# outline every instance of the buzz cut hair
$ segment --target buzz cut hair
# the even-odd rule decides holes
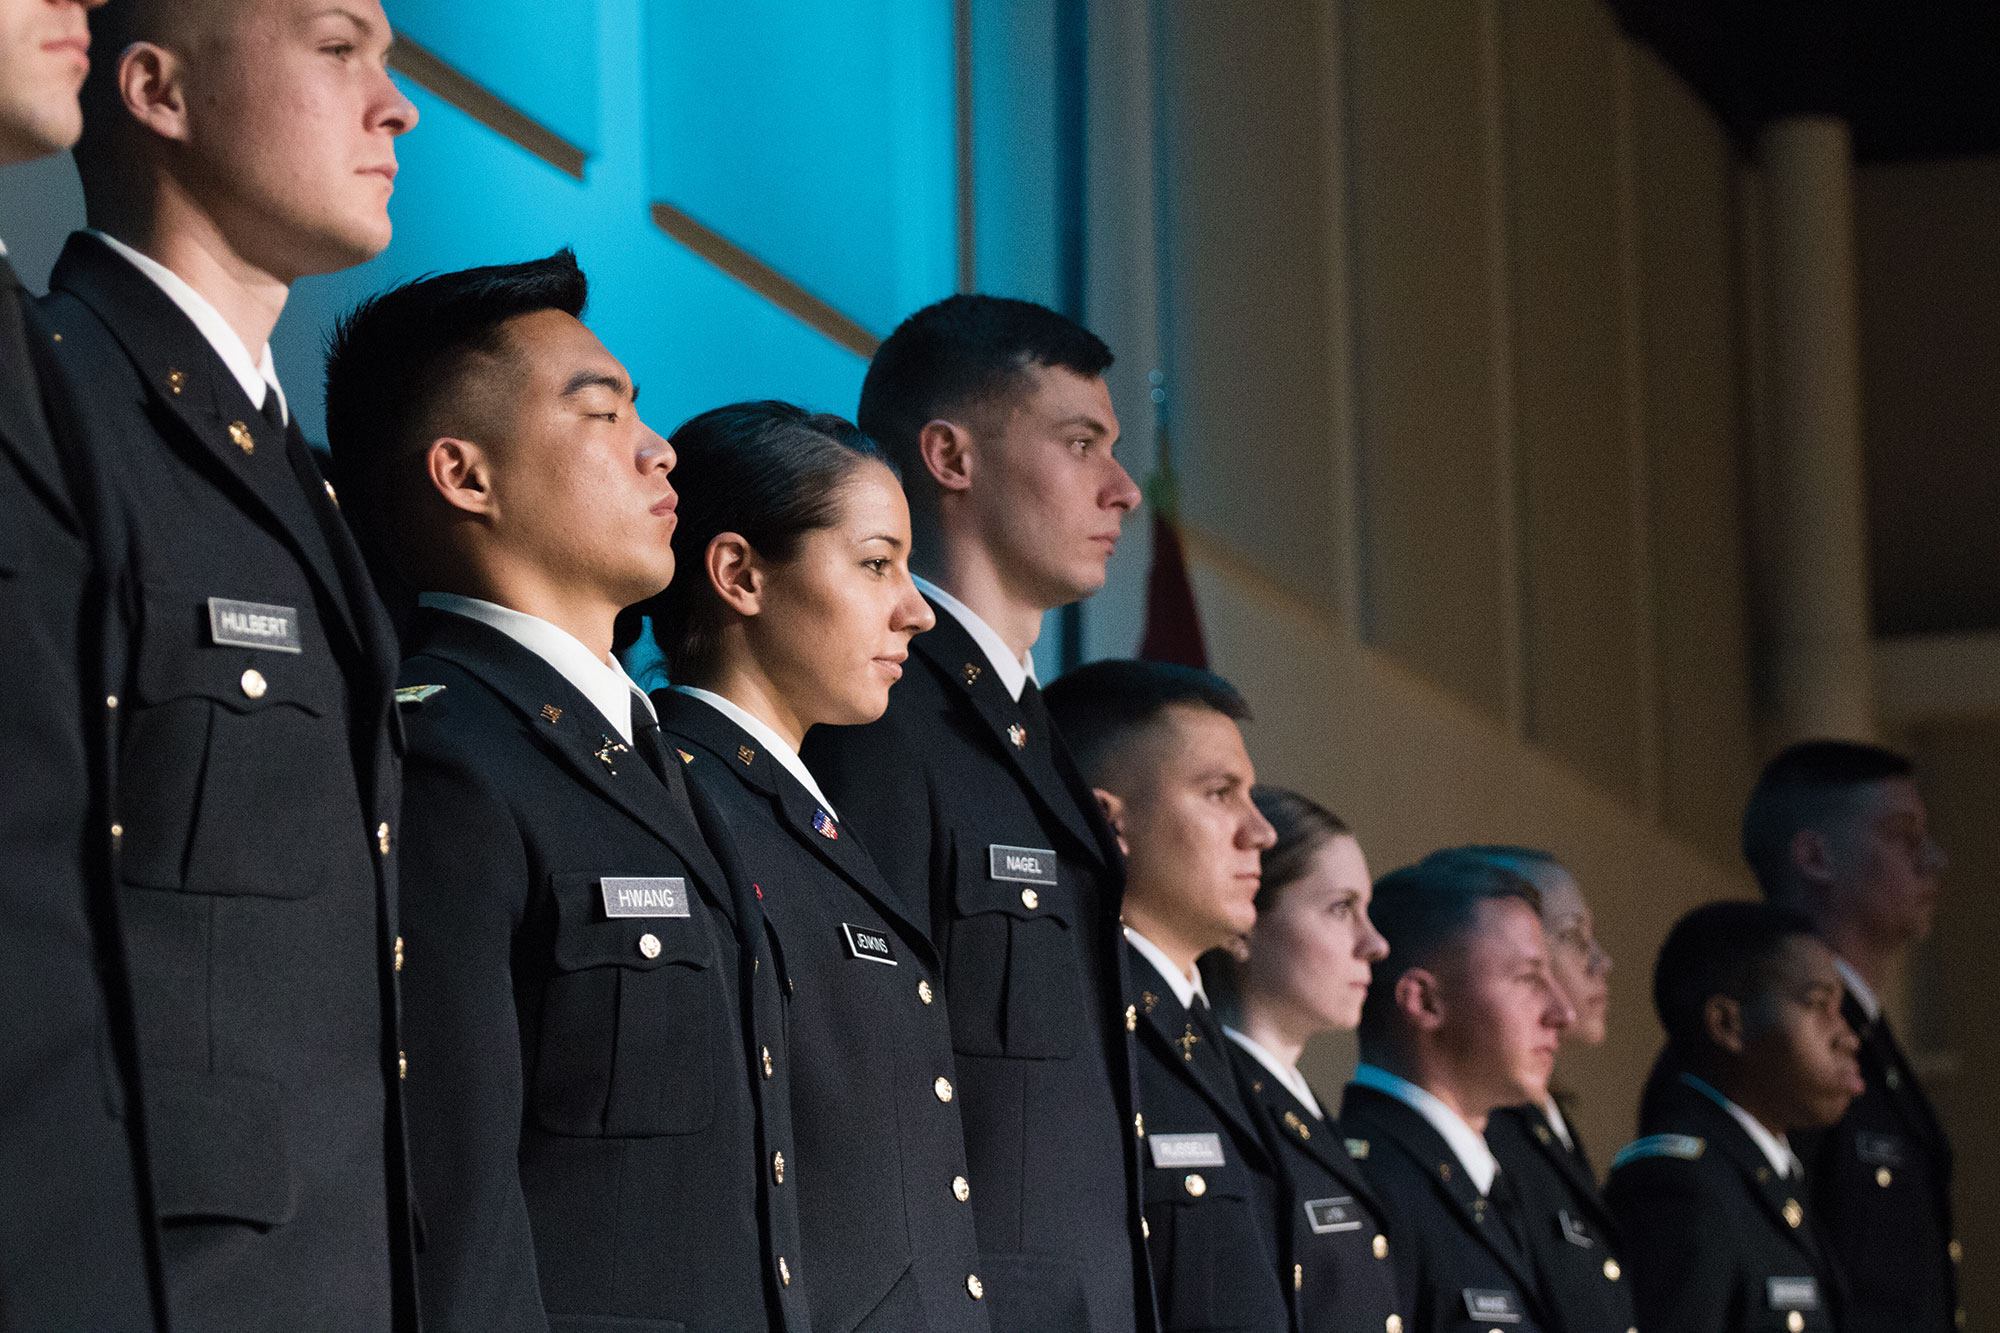
[[[1672,927],[1660,949],[1653,976],[1653,1002],[1667,1037],[1670,1054],[1698,1067],[1714,1056],[1704,1017],[1708,1000],[1720,994],[1736,999],[1753,1019],[1767,1010],[1773,966],[1786,944],[1795,937],[1816,937],[1812,921],[1795,908],[1767,902],[1733,900],[1708,903],[1687,913]]]
[[[1741,830],[1741,852],[1768,900],[1796,905],[1797,887],[1791,864],[1791,843],[1800,830],[1825,829],[1847,814],[1856,791],[1882,782],[1914,777],[1915,765],[1908,756],[1875,744],[1831,739],[1813,739],[1791,745],[1770,760],[1761,773],[1745,805]]]
[[[1119,760],[1136,739],[1152,729],[1171,705],[1202,707],[1239,723],[1252,717],[1248,702],[1232,684],[1211,672],[1186,666],[1135,659],[1105,659],[1074,668],[1049,686],[1043,695],[1047,708],[1086,782],[1094,786],[1108,786]]]

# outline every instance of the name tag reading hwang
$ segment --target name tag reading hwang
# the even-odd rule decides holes
[[[996,880],[1051,887],[1057,885],[1057,859],[1054,850],[1000,845],[989,845],[989,878]]]
[[[1148,1136],[1153,1165],[1158,1168],[1219,1167],[1226,1164],[1218,1133],[1208,1133],[1152,1134]]]
[[[212,641],[219,646],[232,646],[297,654],[303,651],[296,608],[210,597],[207,602]]]
[[[606,877],[599,880],[607,918],[687,918],[691,915],[685,880],[680,877],[645,878]]]

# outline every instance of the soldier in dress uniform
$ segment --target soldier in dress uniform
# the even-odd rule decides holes
[[[1961,1250],[1954,1233],[1951,1197],[1953,1151],[1941,1122],[1893,1032],[1879,991],[1914,944],[1929,935],[1946,858],[1929,833],[1927,812],[1909,758],[1877,746],[1825,740],[1794,745],[1769,762],[1747,803],[1743,823],[1743,851],[1769,900],[1805,911],[1832,949],[1845,989],[1842,1012],[1857,1035],[1865,1090],[1833,1128],[1800,1136],[1797,1147],[1806,1164],[1818,1227],[1850,1279],[1851,1299],[1842,1323],[1848,1333],[1939,1333],[1965,1324],[1956,1289]]]
[[[105,830],[108,759],[100,637],[105,604],[98,560],[101,483],[72,437],[70,390],[54,368],[55,347],[0,245],[0,626],[0,670],[14,696],[0,723],[0,1111],[0,1328],[138,1330],[156,1327],[148,1265],[152,1228],[139,1135],[135,1057]],[[0,0],[0,166],[28,161],[68,149],[82,129],[78,93],[87,69],[89,0]]]
[[[1124,921],[1131,1006],[1125,1013],[1138,1034],[1140,1107],[1145,1119],[1145,1221],[1163,1330],[1287,1329],[1296,1285],[1282,1263],[1281,1213],[1288,1207],[1275,1141],[1234,1076],[1221,1024],[1209,1007],[1198,958],[1237,939],[1255,923],[1261,852],[1276,834],[1251,800],[1254,773],[1237,724],[1249,710],[1233,686],[1203,670],[1143,661],[1105,660],[1070,671],[1047,691],[1051,714],[1069,741],[1128,858]]]
[[[1568,1333],[1629,1333],[1635,1322],[1630,1283],[1623,1278],[1623,1258],[1615,1223],[1601,1197],[1598,1180],[1581,1138],[1573,1131],[1552,1089],[1539,1102],[1500,1108],[1489,1117],[1484,1137],[1520,1195],[1527,1224],[1527,1238],[1542,1285],[1551,1293],[1555,1325]],[[1531,880],[1538,889],[1552,977],[1577,1017],[1563,1032],[1564,1043],[1599,1046],[1606,1038],[1611,958],[1595,938],[1591,912],[1574,877],[1550,853],[1517,846],[1476,846],[1433,853],[1435,858],[1469,857],[1486,858]]]
[[[1424,861],[1378,880],[1370,914],[1390,949],[1370,988],[1359,1026],[1361,1061],[1342,1101],[1341,1127],[1386,1207],[1404,1291],[1405,1327],[1414,1330],[1546,1330],[1559,1327],[1551,1296],[1534,1268],[1525,1203],[1483,1137],[1487,1119],[1499,1107],[1543,1100],[1560,1034],[1574,1013],[1550,976],[1537,892],[1530,881],[1498,865],[1476,860]]]
[[[419,1272],[428,1328],[527,1331],[641,1326],[758,1330],[807,1327],[794,1190],[777,1182],[777,1163],[794,1155],[781,1070],[753,1071],[751,1050],[782,1048],[784,971],[748,887],[728,880],[698,827],[678,761],[665,751],[650,704],[611,654],[618,613],[661,590],[674,574],[672,448],[640,421],[628,373],[580,321],[587,283],[567,250],[544,260],[432,277],[371,299],[342,324],[328,363],[328,422],[360,535],[372,558],[418,594],[402,676],[408,744],[404,850],[412,1142],[426,1242]]]
[[[1605,1194],[1625,1238],[1640,1327],[1651,1333],[1735,1333],[1783,1329],[1791,1333],[1845,1328],[1842,1276],[1817,1227],[1803,1167],[1787,1141],[1789,1132],[1834,1124],[1861,1087],[1854,1036],[1840,1014],[1842,987],[1833,956],[1801,913],[1761,903],[1721,902],[1689,912],[1670,932],[1657,961],[1653,995],[1668,1040],[1642,1101],[1639,1140],[1618,1152]]]
[[[385,69],[391,29],[377,0],[327,7],[308,0],[114,0],[91,16],[95,63],[83,93],[86,129],[75,151],[91,230],[69,238],[42,308],[59,365],[82,386],[81,429],[107,481],[104,559],[114,578],[102,705],[116,725],[116,775],[109,818],[144,1084],[144,1112],[171,1323],[178,1328],[409,1327],[414,1319],[394,957],[399,766],[391,714],[396,645],[361,558],[288,408],[267,343],[293,280],[360,264],[388,244],[396,140],[417,118]]]
[[[796,1154],[770,1161],[771,1187],[797,1192],[803,1275],[814,1327],[820,1331],[988,1330],[940,962],[929,940],[797,754],[809,727],[873,722],[886,707],[914,637],[936,619],[908,576],[909,520],[901,485],[872,442],[843,420],[768,401],[703,412],[673,433],[681,505],[674,543],[681,577],[647,609],[675,685],[652,696],[690,786],[712,811],[711,842],[732,877],[752,884],[787,974],[785,1042],[756,1053],[764,1073],[787,1066]]]
[[[1402,1321],[1382,1204],[1297,1065],[1309,1038],[1321,1032],[1355,1029],[1375,965],[1388,947],[1367,916],[1373,886],[1360,845],[1343,821],[1308,798],[1283,788],[1260,784],[1251,797],[1276,832],[1276,841],[1262,852],[1256,923],[1237,954],[1226,949],[1209,955],[1202,968],[1225,1021],[1231,1062],[1275,1141],[1286,1192],[1281,1272],[1290,1271],[1299,1333],[1378,1333]]]
[[[910,501],[918,581],[938,624],[914,641],[908,669],[881,721],[862,727],[817,727],[806,740],[804,759],[943,958],[987,1305],[999,1333],[1116,1333],[1153,1326],[1140,1223],[1131,1036],[1127,1031],[1118,916],[1124,876],[1117,847],[1044,709],[1029,653],[1046,611],[1095,592],[1138,491],[1112,452],[1119,428],[1102,375],[1113,358],[1101,341],[1059,314],[1029,302],[957,295],[910,316],[879,348],[863,385],[858,424],[898,465]]]

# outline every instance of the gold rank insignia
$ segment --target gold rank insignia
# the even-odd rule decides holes
[[[1007,730],[1008,737],[1014,746],[1018,749],[1024,748],[1027,740],[1027,732],[1024,726],[1017,723],[1009,726]]]
[[[171,392],[178,396],[183,392],[186,377],[180,370],[169,368],[166,377],[166,383]]]
[[[544,720],[552,724],[558,723],[563,713],[562,708],[545,703],[540,709],[540,713]]]
[[[394,691],[396,701],[400,706],[414,707],[443,692],[447,687],[435,684],[400,687]]]
[[[601,746],[595,753],[595,757],[606,766],[611,775],[618,776],[618,771],[615,761],[615,756],[629,752],[626,745],[607,736],[601,736]]]
[[[230,423],[228,430],[231,441],[247,455],[254,454],[255,446],[255,441],[245,423],[238,421]]]
[[[963,666],[963,677],[965,684],[969,686],[975,683],[981,674],[981,669],[977,664],[968,663]]]
[[[1149,1015],[1153,1013],[1158,1003],[1158,996],[1149,991],[1142,991],[1142,1000],[1144,1011]]]
[[[753,763],[756,755],[754,750],[746,746],[739,746],[737,756],[741,762],[747,766]]]
[[[684,764],[692,764],[694,756],[687,751],[676,748],[675,752],[678,754]]]
[[[1201,1038],[1193,1029],[1190,1023],[1185,1026],[1183,1038],[1175,1039],[1175,1044],[1180,1047],[1184,1061],[1191,1062],[1193,1057],[1193,1048],[1200,1042]]]

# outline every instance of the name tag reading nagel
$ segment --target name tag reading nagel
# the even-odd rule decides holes
[[[1462,1289],[1462,1295],[1469,1319],[1487,1323],[1520,1323],[1524,1319],[1510,1290]]]
[[[841,927],[852,958],[895,966],[899,965],[888,937],[882,932],[865,927],[859,927],[843,922]]]
[[[989,878],[997,880],[1051,887],[1058,884],[1056,853],[1052,850],[1000,845],[989,845]]]
[[[1816,1276],[1797,1277],[1771,1277],[1767,1279],[1767,1292],[1768,1308],[1775,1310],[1818,1311],[1821,1305]]]
[[[606,877],[599,880],[607,918],[686,918],[691,915],[684,877],[645,878]]]
[[[211,597],[207,603],[212,642],[219,646],[232,646],[297,654],[303,651],[296,608]]]
[[[1303,1207],[1313,1234],[1323,1234],[1359,1231],[1364,1223],[1356,1210],[1352,1195],[1332,1198],[1305,1201]]]
[[[1152,1134],[1148,1136],[1153,1166],[1160,1168],[1221,1167],[1225,1164],[1219,1133]]]

